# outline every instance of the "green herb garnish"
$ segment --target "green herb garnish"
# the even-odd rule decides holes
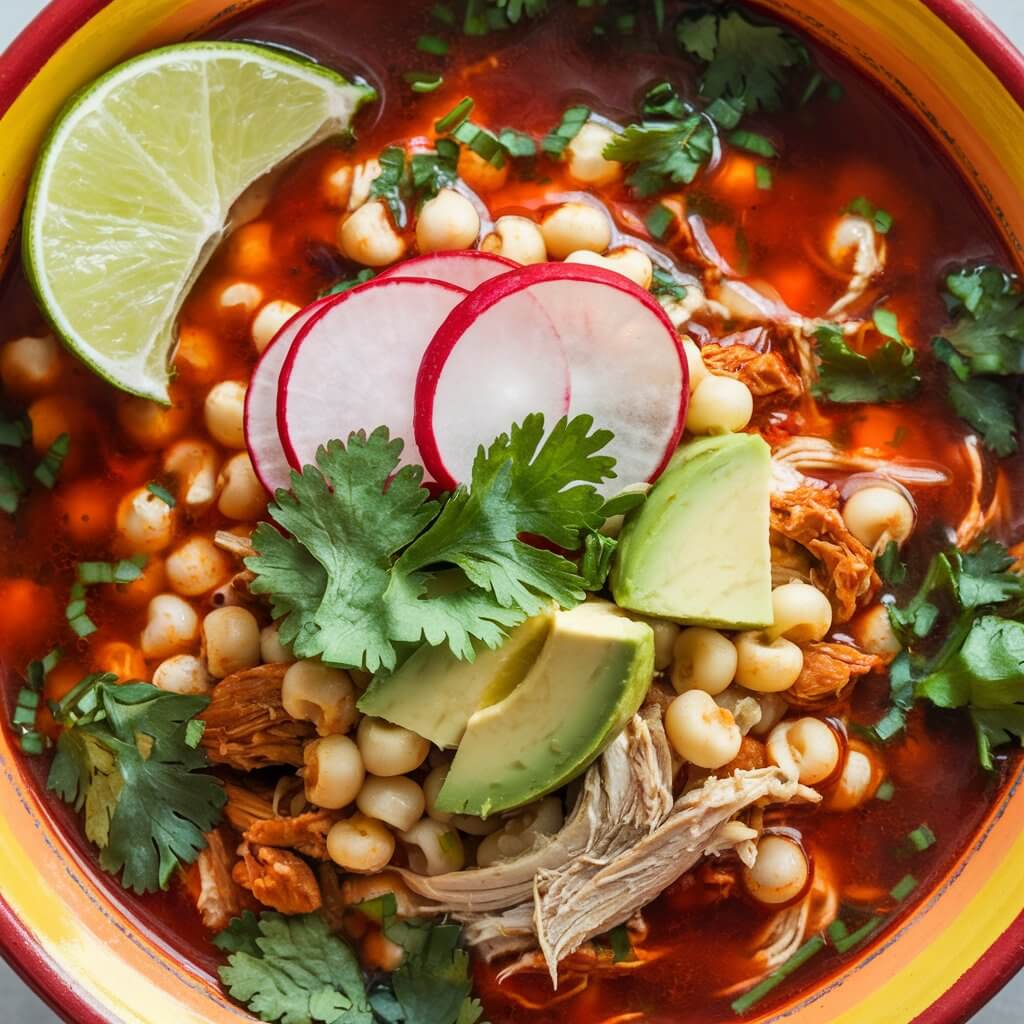
[[[755,181],[759,190],[771,190],[773,187],[773,175],[771,169],[764,165],[758,164],[755,168]]]
[[[417,49],[421,52],[436,56],[444,56],[448,53],[449,45],[443,38],[433,35],[421,35],[416,42]]]
[[[17,469],[4,460],[0,460],[0,511],[12,516],[17,510],[22,496],[26,491],[25,485]]]
[[[375,277],[375,271],[369,268],[364,268],[348,278],[341,279],[319,293],[318,298],[322,298],[329,295],[340,294],[367,282]]]
[[[452,187],[458,180],[459,145],[451,139],[437,139],[435,151],[414,154],[410,161],[410,169],[412,180],[412,188],[421,201],[436,196],[441,189]]]
[[[817,352],[820,360],[819,379],[811,390],[815,396],[839,403],[880,403],[906,400],[916,393],[920,380],[917,370],[914,350],[902,342],[889,338],[869,356],[855,352],[847,343],[840,328],[833,325],[823,325],[816,330]]]
[[[885,802],[890,802],[895,794],[895,787],[891,780],[885,779],[878,787],[875,793],[875,799]]]
[[[100,848],[100,865],[111,874],[121,874],[122,885],[139,893],[165,888],[178,865],[193,862],[205,845],[204,834],[218,823],[226,796],[220,782],[199,770],[208,766],[205,754],[187,742],[191,721],[210,703],[207,697],[172,694],[145,683],[120,684],[110,673],[88,676],[52,709],[56,720],[63,726],[47,786],[85,816],[85,835]]]
[[[34,471],[34,478],[46,488],[51,489],[55,486],[59,472],[70,447],[70,434],[62,433],[53,442]]]
[[[413,92],[420,93],[429,93],[434,91],[442,85],[444,80],[440,73],[424,71],[408,71],[403,74],[403,79],[410,87]]]
[[[947,382],[949,398],[955,412],[976,431],[987,446],[1000,456],[1012,454],[1018,447],[1016,424],[1017,388],[1009,379],[1024,374],[1024,291],[1017,277],[990,264],[958,270],[946,278],[947,302],[954,321],[943,335],[933,340],[933,352],[948,368]]]
[[[336,440],[318,450],[316,463],[294,477],[291,493],[280,491],[269,512],[287,535],[264,523],[252,535],[257,554],[245,562],[254,573],[253,592],[270,595],[274,618],[282,618],[280,639],[300,657],[320,656],[330,664],[375,670],[395,667],[398,643],[447,643],[456,657],[473,659],[473,639],[496,647],[508,628],[539,612],[548,598],[570,608],[584,597],[583,581],[572,561],[521,541],[522,534],[540,536],[566,551],[578,547],[583,531],[601,526],[602,499],[593,485],[611,476],[614,459],[597,454],[611,439],[609,431],[593,430],[589,415],[559,421],[545,439],[543,416],[535,413],[477,454],[470,483],[459,487],[443,506],[429,498],[420,467],[399,466],[403,443],[384,428],[351,434],[346,445]]]
[[[567,108],[559,124],[544,137],[541,143],[541,147],[544,153],[553,158],[560,158],[569,144],[577,135],[590,118],[591,112],[589,107],[579,105]]]
[[[688,293],[685,285],[676,280],[670,272],[656,265],[653,269],[651,292],[656,296],[665,296],[677,301],[683,301]]]
[[[891,898],[897,902],[901,902],[909,896],[917,886],[917,879],[912,875],[908,874],[901,879],[890,891]]]
[[[652,237],[660,241],[664,238],[675,221],[675,214],[662,204],[658,203],[653,206],[645,218],[645,224]]]
[[[397,226],[402,229],[407,225],[408,217],[404,199],[409,189],[409,175],[406,168],[406,154],[401,146],[389,146],[381,153],[379,159],[381,170],[370,186],[370,194],[386,203]]]
[[[736,1014],[741,1015],[746,1013],[796,971],[821,951],[825,946],[825,940],[819,935],[812,938],[803,944],[789,959],[762,981],[748,992],[732,1002],[731,1007]]]
[[[694,114],[679,122],[632,124],[605,146],[604,157],[634,166],[627,180],[636,193],[642,197],[651,196],[672,186],[691,183],[710,158],[712,152],[714,133],[710,123],[700,115]]]
[[[172,493],[166,488],[155,482],[151,482],[146,485],[146,490],[162,501],[171,508],[176,507],[176,500]]]
[[[894,541],[889,541],[882,553],[875,561],[875,568],[884,582],[894,585],[899,585],[905,581],[907,574],[907,567],[900,559],[900,552],[899,545]]]
[[[798,39],[779,26],[754,23],[736,10],[720,14],[710,13],[684,17],[676,26],[677,41],[686,52],[706,65],[700,85],[702,95],[711,100],[724,98],[752,114],[760,109],[777,110],[782,106],[782,88],[791,68],[810,65],[809,53]]]
[[[887,234],[893,227],[893,217],[883,209],[875,207],[866,196],[860,196],[851,201],[842,212],[852,213],[871,222],[875,230],[880,234]]]
[[[937,841],[936,837],[930,828],[925,823],[908,833],[907,840],[916,852],[923,852],[935,845]]]
[[[871,919],[859,928],[851,933],[833,940],[834,947],[838,953],[846,953],[862,943],[885,923],[885,918],[880,915]]]
[[[748,130],[735,130],[728,137],[728,141],[738,148],[768,158],[778,157],[778,151],[773,143],[765,136]]]
[[[451,133],[467,119],[473,108],[475,102],[469,97],[464,97],[453,109],[435,122],[435,129],[437,133],[442,135]]]

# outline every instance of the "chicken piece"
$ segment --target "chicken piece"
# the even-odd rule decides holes
[[[340,933],[344,927],[347,907],[344,898],[343,890],[338,871],[333,862],[325,861],[317,866],[317,875],[322,896],[322,904],[321,913],[331,932]]]
[[[794,486],[804,483],[821,483],[807,478],[803,474],[825,472],[846,474],[876,472],[911,487],[935,487],[949,485],[951,478],[949,471],[939,464],[895,458],[881,449],[866,447],[840,449],[827,438],[798,435],[790,437],[772,452],[775,468],[786,467]]]
[[[204,924],[210,931],[218,932],[226,928],[232,919],[239,916],[248,902],[247,896],[231,875],[237,859],[231,850],[236,840],[227,838],[226,829],[217,828],[206,835],[207,847],[200,852],[196,862],[198,878],[198,892],[195,897],[196,905]]]
[[[240,850],[241,858],[234,868],[233,877],[238,884],[249,890],[259,902],[283,914],[302,914],[316,911],[323,905],[320,889],[311,867],[296,854],[286,850],[243,842]]]
[[[839,511],[839,495],[834,489],[803,485],[787,491],[773,491],[771,499],[772,548],[786,549],[786,541],[794,542],[804,548],[817,561],[810,571],[811,582],[828,595],[833,606],[835,624],[845,623],[855,614],[858,604],[867,602],[880,585],[871,552],[853,536],[846,526]]]
[[[701,354],[708,369],[712,374],[734,378],[747,385],[753,395],[755,418],[776,410],[792,406],[804,393],[804,387],[800,378],[790,367],[782,355],[776,351],[760,352],[740,342],[726,346],[711,344],[703,346]]]
[[[739,771],[746,771],[765,768],[769,763],[765,743],[753,737],[745,735],[742,740],[740,750],[736,757],[723,768],[719,770],[717,774],[726,775]]]
[[[243,836],[245,840],[257,845],[292,849],[308,857],[320,860],[327,860],[326,836],[332,826],[341,817],[337,812],[324,810],[311,811],[297,815],[283,816],[275,814],[272,799],[231,782],[225,785],[228,798],[225,808],[225,817]]]
[[[851,685],[857,678],[881,667],[882,661],[878,656],[864,653],[849,645],[831,642],[820,642],[805,645],[803,667],[794,685],[782,694],[787,703],[803,710],[820,710],[838,702],[848,696]]]
[[[207,727],[201,740],[210,762],[228,765],[239,770],[248,771],[267,766],[285,764],[302,767],[304,743],[315,735],[313,723],[295,720],[285,712],[281,700],[281,686],[288,664],[268,664],[228,675],[212,691],[211,702],[201,717]]]

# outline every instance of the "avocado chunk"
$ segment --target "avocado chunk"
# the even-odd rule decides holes
[[[554,620],[554,605],[527,620],[514,629],[498,648],[491,649],[478,644],[476,659],[471,662],[458,659],[447,645],[419,647],[392,675],[376,677],[358,702],[359,711],[407,728],[442,748],[456,746],[464,733],[469,716],[480,706],[499,700],[518,685],[539,655]]]
[[[609,581],[616,603],[628,610],[690,624],[740,629],[765,627],[772,623],[770,550],[769,541],[771,470],[770,447],[756,434],[728,434],[696,440],[680,448],[641,506],[625,520]]]
[[[654,656],[653,631],[649,625],[629,619],[608,602],[589,602],[569,611],[556,611],[551,631],[536,661],[521,683],[501,700],[472,713],[436,805],[440,810],[482,816],[524,805],[569,782],[585,770],[619,732],[641,704],[652,680]]]

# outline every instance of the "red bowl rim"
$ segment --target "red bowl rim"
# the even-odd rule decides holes
[[[52,0],[0,56],[0,118],[59,47],[111,0]],[[96,1007],[41,949],[4,900],[0,897],[0,952],[22,979],[68,1024],[117,1024],[112,1018]],[[972,967],[915,1020],[913,1024],[962,1024],[997,993],[1024,965],[1024,916],[1023,912]],[[1024,109],[1024,57],[997,26],[969,0],[921,0],[959,36],[993,72],[1017,103]]]

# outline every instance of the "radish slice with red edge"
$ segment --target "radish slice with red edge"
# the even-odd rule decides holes
[[[610,495],[626,486],[655,479],[666,466],[682,435],[688,399],[688,371],[681,340],[659,304],[647,292],[620,274],[582,264],[549,263],[525,267],[480,286],[445,321],[425,355],[417,383],[416,438],[429,473],[445,488],[469,479],[475,450],[531,411],[545,411],[548,427],[561,415],[592,414],[596,426],[612,430],[615,436],[605,451],[616,458],[616,477],[601,488]],[[568,366],[567,408],[557,409],[552,394],[556,348]]]
[[[509,259],[490,253],[474,250],[430,253],[400,262],[380,273],[376,279],[395,278],[418,278],[443,281],[472,291],[481,284],[511,270],[517,269],[520,265]]]
[[[245,440],[255,473],[264,487],[272,494],[279,488],[289,488],[291,469],[279,437],[277,417],[277,400],[280,374],[296,338],[305,324],[324,307],[334,301],[332,295],[317,300],[297,313],[283,325],[264,350],[251,376],[246,395],[244,418]]]
[[[282,368],[277,397],[277,421],[282,446],[292,469],[313,463],[318,447],[332,439],[346,440],[353,431],[371,430],[384,423],[393,436],[405,440],[401,463],[421,464],[413,429],[414,393],[418,366],[438,327],[467,294],[466,290],[444,282],[422,279],[383,278],[333,297],[301,329]]]
[[[428,473],[441,486],[449,490],[471,477],[472,464],[480,444],[486,445],[531,413],[542,412],[549,427],[569,411],[570,393],[569,369],[558,328],[530,290],[519,286],[522,268],[480,285],[454,310],[437,331],[422,360],[416,385],[415,438]]]

